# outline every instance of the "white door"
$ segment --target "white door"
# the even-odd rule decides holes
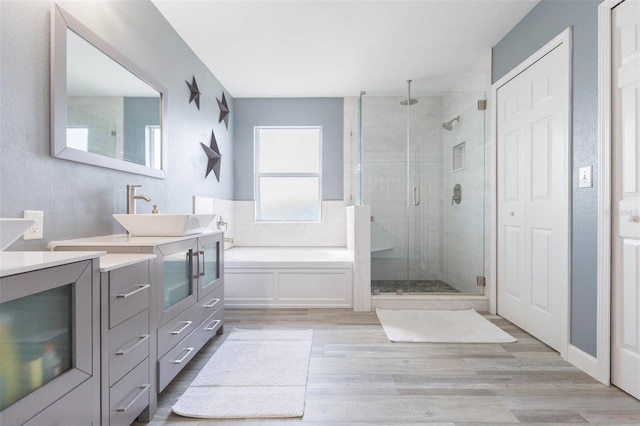
[[[612,176],[612,203],[618,214],[613,215],[612,270],[612,382],[623,390],[640,399],[640,0],[626,0],[613,10],[612,41],[612,138],[613,155]]]
[[[498,243],[498,287],[497,310],[499,314],[566,356],[568,335],[569,255],[569,103],[570,99],[569,44],[568,40],[559,44],[532,65],[497,89]]]

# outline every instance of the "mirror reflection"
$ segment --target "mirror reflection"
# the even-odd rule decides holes
[[[167,89],[134,61],[108,43],[59,5],[54,4],[52,16],[51,86],[52,131],[51,155],[58,158],[159,178],[167,178],[167,136],[166,127]]]
[[[97,154],[157,169],[161,169],[160,93],[70,29],[67,29],[67,147]]]

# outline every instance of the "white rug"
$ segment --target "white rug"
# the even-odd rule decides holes
[[[388,310],[376,308],[376,313],[389,340],[396,342],[422,342],[445,343],[509,343],[517,340],[489,321],[472,309],[464,310]]]
[[[186,417],[207,418],[269,418],[302,417],[304,410],[307,378],[313,332],[312,330],[250,330],[234,329],[224,343],[215,352],[184,393],[172,407],[173,412]]]

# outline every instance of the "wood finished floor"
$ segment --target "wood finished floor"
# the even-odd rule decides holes
[[[388,341],[375,313],[362,313],[339,309],[227,309],[225,316],[225,334],[211,341],[159,396],[158,411],[149,425],[239,425],[248,426],[260,424],[349,425],[492,425],[526,424],[554,425],[579,424],[640,425],[640,402],[614,387],[604,386],[562,359],[559,354],[502,318],[486,314],[486,318],[518,339],[518,343],[498,344],[454,344],[392,343]],[[221,420],[185,418],[171,413],[171,407],[209,358],[222,343],[233,327],[252,328],[312,328],[314,333],[308,380],[304,418],[295,419],[251,420]]]

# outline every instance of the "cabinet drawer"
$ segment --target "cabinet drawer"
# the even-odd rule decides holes
[[[158,357],[160,358],[184,339],[198,326],[200,321],[202,308],[195,304],[164,325],[158,328],[158,335],[157,339],[158,349]]]
[[[148,262],[144,262],[125,267],[109,272],[109,328],[111,328],[145,309],[149,309],[150,291],[150,283]]]
[[[198,311],[199,321],[202,321],[210,316],[214,312],[220,308],[224,306],[224,286],[220,285],[212,292],[208,295],[204,297],[195,304],[193,308]]]
[[[202,300],[198,301],[182,313],[172,320],[158,329],[158,357],[162,357],[168,351],[176,345],[187,335],[194,330],[197,326],[214,312],[224,306],[224,290],[223,286],[219,286],[216,290]]]
[[[122,379],[109,389],[109,407],[110,411],[109,416],[111,425],[130,425],[135,419],[149,404],[150,400],[149,359],[147,358],[126,375]]]
[[[199,324],[197,329],[159,360],[158,379],[158,392],[161,392],[193,357],[211,337],[215,336],[217,331],[223,324],[224,309],[219,309]]]
[[[149,356],[149,343],[150,339],[148,310],[145,310],[108,331],[109,341],[109,385],[113,384],[143,360]]]

